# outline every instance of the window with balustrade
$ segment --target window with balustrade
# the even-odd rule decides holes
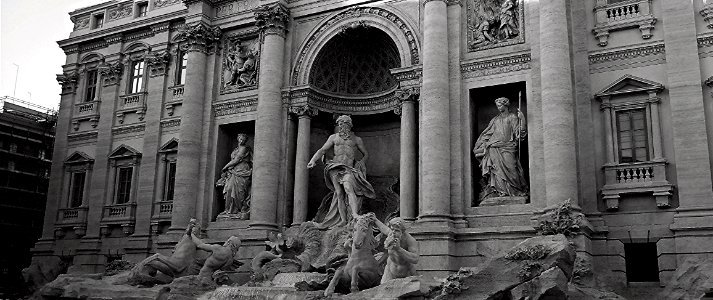
[[[608,45],[611,32],[616,31],[634,29],[638,28],[641,34],[642,39],[650,39],[653,35],[653,30],[657,20],[654,16],[651,9],[651,0],[597,0],[594,11],[595,15],[595,23],[592,31],[598,41],[599,46],[604,47]]]
[[[82,152],[75,152],[67,158],[64,163],[66,172],[65,184],[67,192],[66,208],[76,208],[86,206],[85,200],[85,196],[88,192],[88,184],[87,180],[90,176],[94,160],[86,154]]]
[[[618,210],[620,198],[625,194],[653,193],[658,208],[667,208],[671,206],[669,202],[674,187],[666,179],[666,161],[663,149],[659,111],[659,103],[663,100],[657,95],[665,88],[661,84],[648,80],[630,75],[625,75],[594,96],[600,103],[604,137],[605,163],[603,167],[605,178],[605,183],[601,191],[608,210]]]
[[[76,172],[72,172],[70,180],[70,197],[69,207],[72,208],[80,207],[83,203],[84,190],[85,186],[86,175],[86,171],[80,171]]]
[[[155,189],[155,198],[154,207],[151,219],[151,232],[157,234],[161,232],[170,225],[173,203],[175,192],[175,182],[177,161],[178,139],[174,138],[162,145],[159,151],[159,162],[157,178],[157,185]]]
[[[113,191],[110,195],[112,200],[111,205],[121,205],[134,202],[135,189],[137,179],[138,167],[140,162],[141,154],[137,151],[129,146],[125,145],[120,145],[110,156],[111,175],[109,183],[112,183],[108,189]]]

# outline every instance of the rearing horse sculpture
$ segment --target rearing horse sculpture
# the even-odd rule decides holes
[[[362,215],[357,218],[353,230],[353,238],[351,246],[351,251],[347,263],[337,269],[329,285],[325,291],[324,296],[331,296],[337,287],[344,291],[348,285],[350,292],[356,292],[360,290],[367,289],[379,285],[381,276],[378,263],[374,257],[373,253],[373,249],[377,246],[377,242],[373,235],[373,222],[369,215]]]

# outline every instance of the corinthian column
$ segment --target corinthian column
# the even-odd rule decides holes
[[[415,89],[409,89],[407,90],[398,90],[398,96],[400,99],[400,106],[397,111],[401,117],[400,148],[400,217],[406,220],[415,220],[418,212],[418,206],[417,201],[418,197],[417,188],[418,168],[417,153],[418,149],[417,130],[417,116],[416,101],[419,92]]]
[[[577,180],[574,111],[574,99],[571,77],[569,35],[566,0],[540,1],[540,18],[541,76],[542,80],[541,88],[544,147],[544,159],[547,206],[555,205],[567,199],[571,198],[574,204],[578,202],[578,184]]]
[[[189,25],[179,33],[177,39],[187,56],[186,81],[184,88],[184,99],[181,107],[186,113],[182,114],[180,128],[180,143],[178,147],[175,186],[175,194],[170,231],[176,231],[184,229],[187,225],[190,218],[197,215],[195,211],[199,188],[197,178],[200,178],[200,160],[202,140],[203,116],[206,83],[205,76],[208,51],[220,40],[221,32],[218,27],[212,27],[201,22]]]
[[[423,70],[423,81],[421,91],[421,112],[419,123],[420,177],[420,191],[419,220],[426,222],[442,222],[450,219],[450,142],[448,51],[447,13],[446,2],[442,0],[426,0],[424,12]]]
[[[280,154],[283,120],[281,90],[283,79],[283,70],[285,34],[288,17],[288,10],[280,3],[275,3],[258,7],[255,12],[256,26],[260,28],[263,37],[261,50],[260,61],[256,128],[254,144],[255,152],[253,163],[253,169],[251,209],[251,219],[250,228],[257,229],[276,230],[277,203],[279,191],[279,184],[281,159]]]
[[[295,159],[294,190],[293,221],[293,225],[298,225],[306,221],[308,210],[308,192],[309,170],[307,167],[310,157],[310,145],[311,117],[318,115],[318,110],[307,105],[291,108],[291,112],[299,117],[298,125],[297,140]]]

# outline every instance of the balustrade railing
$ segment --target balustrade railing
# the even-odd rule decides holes
[[[184,90],[184,86],[176,86],[172,88],[172,100],[178,100],[183,99]]]
[[[135,215],[135,211],[136,203],[126,203],[124,204],[120,204],[108,205],[104,207],[104,219],[107,220],[118,219],[122,220],[129,219],[133,219]]]
[[[637,0],[621,1],[610,3],[605,0],[598,0],[595,9],[595,16],[596,22],[593,31],[601,47],[608,45],[608,38],[611,31],[620,30],[638,27],[644,40],[652,37],[652,32],[656,19],[651,12],[650,5],[650,0]]]
[[[58,224],[73,224],[86,223],[86,219],[87,215],[88,207],[78,207],[74,208],[65,208],[59,209],[58,214]]]
[[[100,114],[99,113],[99,106],[100,102],[98,101],[89,101],[91,102],[87,102],[79,103],[75,104],[75,112],[74,116],[75,118],[80,117],[91,116]]]
[[[641,193],[651,193],[656,200],[656,205],[661,208],[665,208],[670,207],[669,200],[672,194],[673,189],[673,185],[666,180],[666,161],[660,161],[641,162],[633,163],[608,165],[604,166],[605,180],[605,184],[601,189],[602,196],[606,203],[608,210],[617,210],[619,207],[619,200],[622,194]]]

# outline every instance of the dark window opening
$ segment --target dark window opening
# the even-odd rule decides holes
[[[121,204],[128,203],[130,200],[131,184],[133,167],[122,167],[118,169],[118,180],[117,199],[116,204]]]
[[[87,72],[87,82],[85,96],[85,102],[93,101],[96,96],[96,91],[98,75],[97,70],[91,70]]]
[[[658,260],[656,243],[628,243],[624,245],[626,265],[627,282],[659,282]]]
[[[144,3],[138,3],[137,6],[137,17],[142,17],[146,16],[148,9],[148,3],[146,2],[142,2]]]
[[[79,207],[82,205],[83,194],[86,176],[86,172],[77,172],[72,174],[71,185],[70,208],[74,208]]]
[[[648,137],[648,132],[646,124],[645,109],[634,109],[632,110],[620,111],[616,113],[618,135],[619,157],[619,162],[624,163],[643,162],[649,160]]]
[[[94,16],[94,24],[93,29],[95,29],[103,27],[104,19],[104,15],[102,14],[98,14]]]
[[[175,177],[176,173],[176,162],[169,162],[167,169],[168,167],[168,169],[166,181],[167,186],[166,187],[166,192],[165,201],[172,201],[174,198]]]

